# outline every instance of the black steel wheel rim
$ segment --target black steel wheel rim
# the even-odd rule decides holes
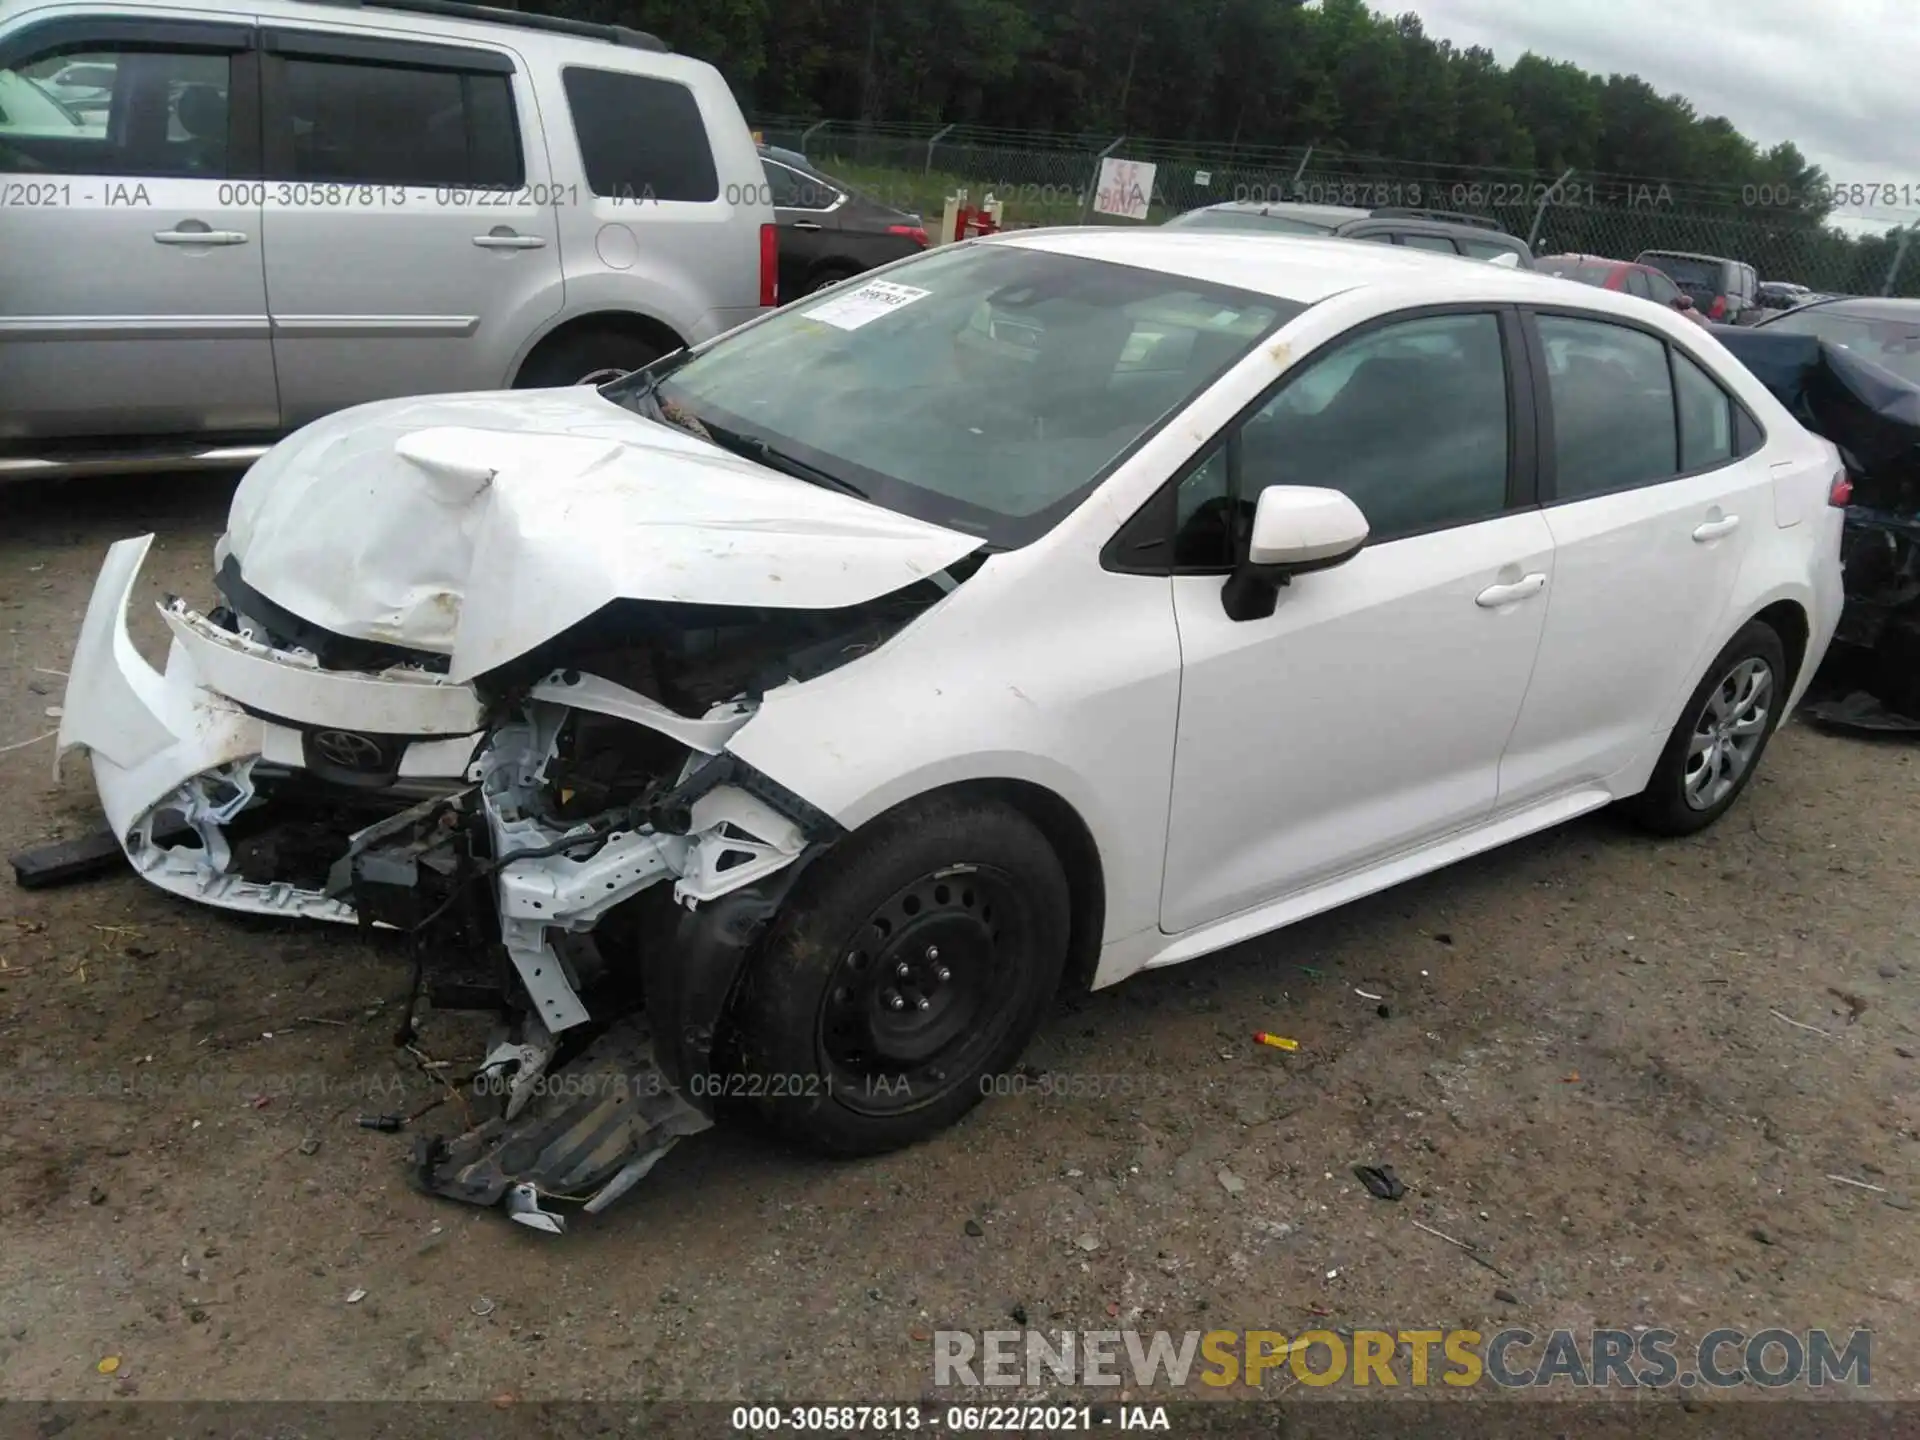
[[[988,866],[934,871],[897,890],[846,937],[822,1002],[815,1044],[837,1101],[858,1113],[879,1116],[898,1114],[925,1106],[963,1084],[972,1083],[1024,1007],[1034,967],[1024,962],[1034,927],[1030,905],[1011,875]]]

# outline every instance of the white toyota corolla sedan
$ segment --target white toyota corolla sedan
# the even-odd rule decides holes
[[[243,479],[216,555],[218,602],[162,606],[173,644],[161,675],[129,643],[124,614],[151,536],[110,550],[73,657],[60,750],[87,749],[105,813],[138,873],[175,894],[229,908],[407,931],[440,1003],[497,1008],[502,1028],[475,1075],[498,1109],[471,1132],[419,1144],[423,1186],[555,1230],[554,1196],[606,1204],[735,1096],[805,1143],[843,1155],[897,1147],[955,1121],[1018,1059],[1064,977],[1098,986],[1207,953],[1617,801],[1658,833],[1697,831],[1732,806],[1825,652],[1841,607],[1842,465],[1706,332],[1653,303],[1524,273],[1348,241],[1105,228],[1027,232],[941,248],[853,280],[603,387],[385,401],[333,415],[284,440]]]

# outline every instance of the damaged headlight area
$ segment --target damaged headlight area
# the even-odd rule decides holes
[[[418,1141],[412,1169],[424,1189],[557,1231],[557,1199],[598,1210],[628,1189],[679,1139],[712,1124],[707,1077],[750,951],[808,863],[842,835],[838,824],[725,749],[771,688],[803,682],[864,656],[953,590],[977,561],[845,609],[780,611],[620,600],[497,671],[460,683],[416,652],[331,644],[252,593],[233,566],[219,575],[224,604],[205,616],[170,598],[159,610],[172,638],[164,673],[149,666],[129,640],[125,616],[151,536],[111,549],[74,651],[59,750],[87,749],[112,835],[142,876],[176,895],[223,908],[352,924],[407,937],[414,970],[404,1035],[423,991],[439,1009],[493,1011],[498,1026],[470,1079],[466,1132]]]

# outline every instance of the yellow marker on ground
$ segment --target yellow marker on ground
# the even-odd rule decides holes
[[[1288,1051],[1296,1051],[1298,1047],[1298,1041],[1265,1032],[1257,1032],[1253,1038],[1257,1043]]]

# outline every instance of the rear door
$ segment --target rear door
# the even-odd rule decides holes
[[[1731,626],[1730,608],[1739,570],[1756,528],[1772,523],[1771,481],[1756,444],[1744,443],[1733,400],[1706,369],[1655,331],[1609,317],[1541,311],[1528,322],[1541,408],[1541,495],[1556,552],[1542,645],[1527,696],[1500,768],[1502,808],[1601,781],[1654,752]]]
[[[271,431],[279,419],[265,295],[258,188],[259,124],[253,26],[165,17],[66,16],[13,25],[0,38],[0,440]],[[58,98],[49,82],[67,70],[100,82],[97,107],[81,112]]]
[[[562,303],[555,195],[526,77],[516,55],[498,46],[399,40],[381,35],[274,26],[263,31],[267,178],[265,186],[266,285],[283,406],[290,427],[352,404],[394,396],[495,388],[505,385],[516,349]]]
[[[766,156],[762,164],[780,232],[778,261],[780,296],[784,304],[809,292],[812,274],[834,253],[839,227],[838,212],[846,198],[840,190]]]

